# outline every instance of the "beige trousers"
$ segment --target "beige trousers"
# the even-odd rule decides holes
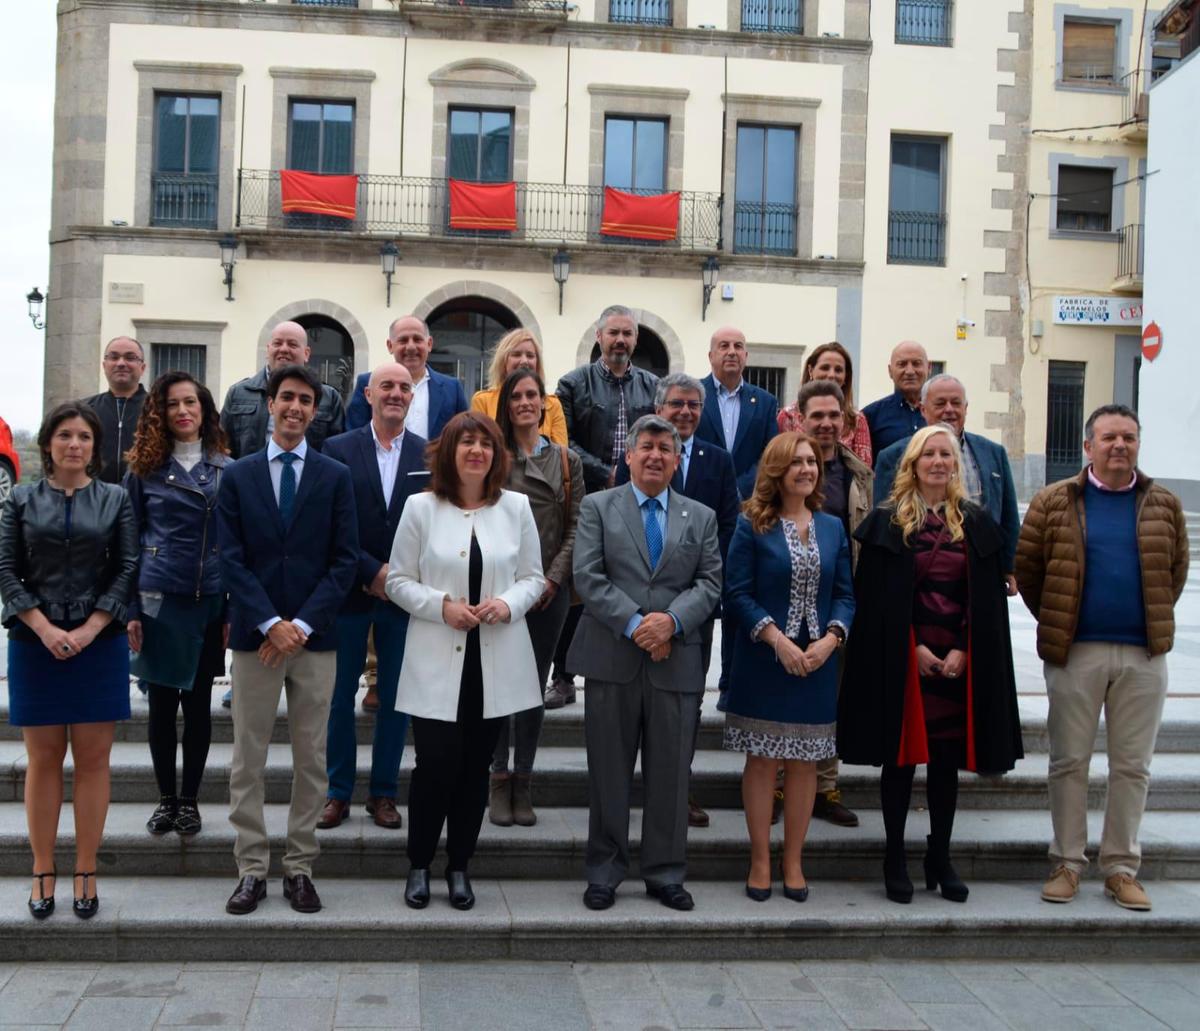
[[[270,860],[269,839],[264,818],[264,770],[282,688],[286,691],[288,725],[291,742],[293,774],[283,869],[285,876],[311,875],[313,863],[320,851],[315,829],[325,801],[327,787],[326,756],[326,732],[336,670],[336,651],[316,652],[302,650],[273,669],[262,664],[254,651],[234,651],[232,663],[234,744],[230,782],[230,822],[235,830],[235,856],[240,877],[267,878]]]
[[[1166,655],[1149,658],[1144,647],[1100,642],[1082,642],[1071,645],[1065,667],[1044,665],[1049,703],[1048,730],[1050,747],[1049,794],[1053,831],[1050,858],[1081,874],[1086,869],[1088,772],[1102,708],[1105,713],[1109,770],[1107,800],[1098,862],[1104,877],[1121,872],[1137,876],[1141,855],[1138,834],[1149,787],[1151,761],[1167,691]]]

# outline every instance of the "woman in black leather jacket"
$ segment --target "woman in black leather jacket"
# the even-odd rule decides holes
[[[83,919],[93,916],[100,906],[95,881],[96,859],[110,800],[109,760],[116,721],[130,716],[129,655],[124,623],[137,568],[136,528],[129,497],[123,488],[95,479],[103,433],[95,413],[80,402],[61,404],[45,418],[37,436],[46,479],[16,487],[0,511],[0,620],[9,631],[8,666],[11,725],[22,727],[28,763],[25,787],[25,803],[35,874],[28,908],[39,920],[53,913],[55,880],[54,853],[63,792],[63,763],[69,738],[74,763],[73,803],[76,837],[74,912]]]
[[[197,799],[211,739],[211,694],[214,678],[224,673],[226,634],[218,560],[215,508],[222,472],[228,461],[225,438],[211,393],[191,375],[179,371],[162,374],[153,383],[137,426],[125,481],[139,530],[141,560],[138,583],[128,626],[133,672],[148,684],[149,746],[161,799],[146,825],[151,834],[161,835],[173,830],[187,838],[202,829]],[[176,718],[181,705],[184,719],[182,787],[176,793]]]

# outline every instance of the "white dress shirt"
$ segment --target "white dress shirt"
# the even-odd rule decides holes
[[[411,428],[417,436],[429,441],[429,386],[430,378],[427,368],[421,379],[413,383],[413,393],[406,418],[406,428]]]
[[[390,506],[391,499],[398,471],[398,466],[404,435],[404,429],[390,441],[390,445],[386,445],[380,440],[372,419],[370,425],[373,438],[385,504]]]
[[[277,458],[286,451],[272,437],[267,444],[268,467],[274,496],[277,506],[279,502],[282,471],[284,463]],[[306,441],[303,437],[292,451],[296,458],[292,465],[298,493],[308,447]],[[274,624],[282,621],[282,617],[274,616],[258,625],[259,631],[265,635]],[[302,620],[298,619],[291,621],[308,636],[312,636],[312,628]]]
[[[744,380],[740,380],[737,386],[733,390],[729,390],[718,380],[716,384],[716,392],[718,405],[725,437],[725,446],[728,451],[733,451],[740,417],[740,392],[744,384]]]

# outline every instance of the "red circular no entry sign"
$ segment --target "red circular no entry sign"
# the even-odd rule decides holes
[[[1156,322],[1152,321],[1145,328],[1142,335],[1142,353],[1145,359],[1151,362],[1155,360],[1161,351],[1163,344],[1163,337],[1161,329]]]

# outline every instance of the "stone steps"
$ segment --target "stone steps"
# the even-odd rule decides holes
[[[71,915],[66,883],[59,890],[61,910],[45,922],[34,922],[24,910],[28,878],[0,878],[0,961],[148,961],[168,955],[174,962],[208,960],[352,961],[356,960],[509,959],[576,961],[897,958],[949,959],[982,958],[1056,959],[1085,954],[1091,959],[1190,959],[1200,955],[1200,883],[1165,881],[1152,886],[1154,911],[1127,913],[1103,897],[1100,881],[1086,880],[1070,907],[1041,903],[1035,884],[983,881],[971,884],[971,899],[961,906],[919,889],[911,905],[890,904],[878,884],[812,879],[810,900],[801,906],[783,898],[778,888],[766,904],[748,900],[740,882],[689,882],[698,907],[692,913],[676,913],[647,898],[637,880],[626,881],[612,910],[596,913],[583,908],[579,881],[473,879],[478,905],[468,915],[451,909],[438,882],[429,908],[415,912],[403,906],[399,879],[325,879],[317,883],[326,908],[316,914],[295,914],[282,898],[278,879],[270,880],[268,897],[252,915],[230,918],[222,907],[235,882],[229,878],[103,878],[100,913],[85,925]]]
[[[205,830],[187,842],[172,834],[155,838],[144,829],[152,805],[120,802],[110,808],[99,865],[101,877],[151,877],[212,876],[236,879],[232,832],[223,805],[204,808]],[[582,876],[589,818],[586,808],[540,808],[535,828],[497,827],[485,821],[471,872],[480,878],[579,880]],[[1047,874],[1048,813],[1036,810],[993,811],[965,810],[957,816],[952,850],[956,869],[966,880],[1021,881],[1036,885]],[[406,872],[406,830],[390,831],[376,827],[358,806],[341,827],[319,832],[321,852],[314,874],[318,878],[396,878]],[[814,820],[805,847],[805,871],[811,879],[878,880],[885,843],[879,812],[863,810],[860,828],[842,828]],[[1190,812],[1147,812],[1142,828],[1143,865],[1140,876],[1145,882],[1200,880],[1200,824]],[[734,810],[712,810],[710,828],[689,830],[688,858],[689,878],[712,881],[740,881],[746,874],[749,848],[743,814]],[[23,807],[10,803],[0,806],[0,876],[23,876],[30,868]],[[276,874],[285,848],[287,806],[270,805],[265,810]],[[924,812],[912,812],[907,830],[913,875],[919,874],[929,822]],[[60,831],[58,869],[72,870],[74,837],[69,814],[64,814]],[[640,843],[641,810],[632,812],[631,841],[635,862]],[[1090,840],[1098,841],[1103,814],[1091,813]],[[777,825],[772,834],[776,851],[782,846],[783,828]]]
[[[1046,785],[1048,758],[1044,753],[1034,753],[1021,760],[1014,771],[1002,777],[962,776],[959,799],[959,809],[1045,809],[1048,803]],[[539,750],[535,778],[535,804],[544,807],[586,807],[588,800],[586,752],[581,748],[543,748]],[[1155,756],[1147,808],[1153,810],[1200,810],[1200,753],[1169,753]],[[702,806],[735,809],[741,806],[740,779],[743,761],[742,754],[713,750],[697,751],[693,764],[692,791]],[[114,745],[111,758],[113,801],[153,803],[158,796],[147,745],[123,741]],[[853,809],[872,809],[878,806],[878,771],[870,767],[843,766],[839,781],[845,803]],[[200,799],[204,804],[226,803],[233,745],[217,743],[211,747]],[[26,765],[21,742],[0,742],[0,802],[22,800]],[[264,774],[266,802],[286,802],[290,797],[291,769],[289,748],[277,745],[270,750]],[[1106,755],[1097,753],[1090,768],[1089,808],[1102,809],[1107,771]],[[407,798],[407,785],[413,762],[412,749],[407,749],[402,763],[399,798]],[[912,804],[924,805],[923,768],[918,769]],[[358,747],[358,769],[368,769],[370,748]],[[633,804],[640,805],[640,777],[636,777]],[[365,797],[362,774],[356,797]]]

